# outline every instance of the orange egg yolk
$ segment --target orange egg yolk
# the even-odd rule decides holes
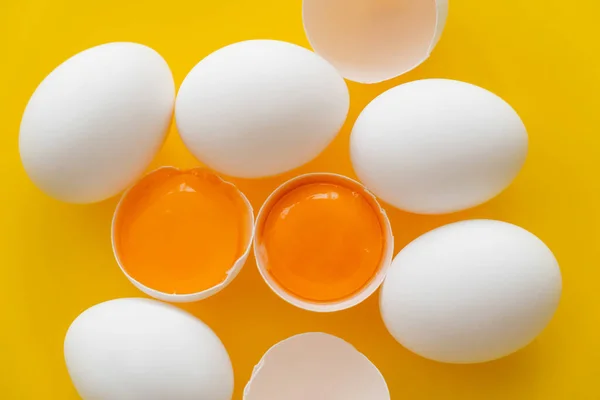
[[[148,175],[127,192],[118,209],[113,228],[115,250],[121,265],[128,275],[147,287],[168,294],[190,294],[209,289],[223,282],[236,261],[242,256],[250,239],[247,233],[248,213],[246,205],[237,189],[219,179],[216,175],[201,169],[182,171],[172,168],[162,168]]]
[[[311,183],[294,188],[274,203],[265,220],[261,233],[259,252],[267,267],[268,272],[283,289],[302,299],[315,302],[331,302],[345,299],[360,291],[374,278],[380,266],[384,249],[385,237],[379,214],[361,192],[333,183]]]

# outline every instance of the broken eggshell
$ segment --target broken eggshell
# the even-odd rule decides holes
[[[280,342],[269,349],[254,369],[252,376],[244,391],[243,400],[295,400],[316,399],[339,400],[390,400],[390,394],[385,380],[381,373],[369,359],[344,340],[328,334],[315,332],[296,335]]]
[[[137,185],[144,184],[144,181],[153,175],[167,173],[171,171],[176,171],[181,172],[178,168],[165,166],[151,172],[124,193],[115,210],[112,221],[111,236],[113,252],[120,269],[127,278],[133,285],[146,294],[156,299],[174,303],[182,303],[198,301],[209,297],[217,293],[230,284],[239,273],[246,262],[251,249],[254,237],[254,212],[251,204],[245,195],[233,184],[224,180],[212,171],[202,168],[195,168],[190,171],[199,171],[204,174],[209,175],[223,184],[235,190],[245,209],[245,222],[244,226],[245,232],[244,251],[235,261],[231,267],[227,272],[226,278],[218,284],[205,290],[192,293],[167,293],[148,286],[133,277],[128,271],[119,254],[116,237],[117,237],[117,226],[124,203],[128,196]]]
[[[303,20],[305,33],[314,51],[332,64],[345,79],[361,83],[376,83],[397,77],[417,67],[428,58],[439,40],[445,25],[448,13],[448,0],[303,0]]]
[[[283,300],[297,307],[308,311],[319,312],[336,312],[356,306],[365,300],[375,292],[383,282],[393,257],[394,238],[390,222],[386,212],[381,206],[374,195],[361,183],[343,175],[331,173],[308,173],[293,178],[285,182],[273,191],[265,201],[259,211],[256,220],[254,245],[254,252],[258,269],[262,277],[271,290]],[[364,196],[378,216],[384,238],[384,246],[378,270],[369,282],[361,289],[348,297],[332,302],[313,302],[295,295],[278,283],[269,270],[268,260],[261,249],[263,232],[268,217],[275,204],[286,195],[298,187],[314,183],[332,183],[349,188]]]

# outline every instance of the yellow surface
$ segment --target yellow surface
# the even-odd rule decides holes
[[[237,400],[253,366],[268,347],[292,334],[307,331],[326,331],[350,341],[379,367],[388,381],[394,399],[600,399],[600,177],[600,62],[597,27],[600,4],[595,0],[454,0],[446,31],[431,59],[415,71],[393,81],[373,86],[350,85],[352,101],[349,121],[333,144],[301,172],[326,170],[352,175],[348,153],[348,132],[360,110],[380,92],[399,83],[425,77],[447,77],[475,83],[499,94],[517,109],[530,131],[530,152],[526,166],[511,188],[487,205],[459,214],[440,217],[414,216],[388,208],[396,235],[396,251],[421,233],[447,222],[472,217],[497,218],[518,224],[537,234],[554,250],[564,275],[564,294],[554,321],[530,347],[508,358],[483,365],[461,366],[439,364],[414,356],[390,338],[379,319],[376,295],[353,310],[324,316],[298,310],[275,297],[260,278],[251,260],[236,281],[216,297],[185,307],[213,327],[228,349],[235,367]],[[0,399],[77,399],[68,377],[62,355],[63,337],[71,321],[87,307],[112,298],[142,295],[122,275],[112,257],[109,235],[110,222],[116,199],[89,206],[64,205],[45,196],[31,184],[20,165],[17,143],[20,116],[35,86],[58,64],[78,51],[100,43],[121,40],[138,41],[157,49],[171,65],[178,85],[198,60],[227,43],[254,38],[274,38],[307,45],[301,24],[301,0],[102,0],[0,0],[0,295]],[[173,127],[168,142],[153,165],[196,166],[196,162],[183,147]],[[237,181],[256,207],[286,176],[257,182]]]

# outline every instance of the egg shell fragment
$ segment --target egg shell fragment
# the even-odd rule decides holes
[[[215,170],[226,175],[247,178],[256,178],[276,175],[296,168],[312,160],[327,147],[341,129],[349,109],[349,93],[344,80],[330,64],[309,50],[293,44],[274,40],[250,40],[229,45],[214,52],[198,63],[186,77],[180,88],[176,102],[176,122],[181,136],[186,146],[199,160]]]
[[[227,352],[220,340],[208,326],[190,314],[170,305],[149,299],[125,298],[108,301],[94,306],[83,312],[70,326],[65,338],[64,353],[68,372],[81,398],[87,400],[195,400],[200,399],[231,400],[233,391],[233,369]]]
[[[256,233],[254,243],[254,252],[258,269],[262,277],[272,291],[282,299],[291,304],[302,309],[315,312],[336,312],[356,306],[365,300],[376,291],[383,282],[393,257],[394,239],[390,221],[385,211],[378,203],[376,197],[365,188],[361,183],[342,175],[330,173],[310,173],[295,177],[283,183],[270,194],[263,204],[256,218]],[[307,184],[324,182],[339,184],[361,193],[370,203],[379,216],[379,221],[382,226],[385,244],[378,272],[364,288],[350,297],[336,302],[311,302],[294,295],[278,284],[268,271],[268,260],[263,257],[260,250],[262,231],[270,211],[274,204],[286,194],[298,187]]]
[[[364,83],[375,83],[391,79],[410,71],[427,60],[440,38],[444,28],[448,14],[448,0],[303,0],[303,20],[305,33],[315,52],[323,57],[336,67],[342,76],[349,80]]]
[[[376,97],[361,113],[351,131],[350,150],[353,167],[361,182],[382,200],[405,211],[422,214],[438,214],[455,212],[482,204],[502,192],[515,178],[524,164],[528,148],[528,135],[522,120],[511,106],[495,94],[474,85],[458,81],[442,79],[425,79],[397,86]]]
[[[217,175],[207,170],[201,169],[204,173],[209,174],[231,188],[235,190],[245,205],[246,209],[245,217],[246,217],[245,231],[246,243],[244,253],[236,260],[227,273],[226,279],[214,287],[199,292],[186,294],[176,293],[166,293],[147,286],[130,275],[120,259],[116,241],[116,234],[117,224],[122,205],[130,192],[135,186],[135,185],[124,193],[115,210],[113,217],[111,231],[112,245],[113,253],[121,271],[133,285],[144,293],[156,299],[173,303],[183,303],[200,301],[216,294],[229,285],[237,276],[246,262],[251,251],[254,238],[255,228],[254,212],[251,203],[243,193],[233,184],[224,180]],[[146,177],[172,170],[177,171],[180,170],[174,167],[165,166],[149,173]]]
[[[72,203],[92,203],[114,196],[128,187],[143,173],[162,145],[170,124],[175,97],[175,87],[171,72],[166,62],[157,52],[146,46],[134,43],[118,42],[94,47],[77,54],[60,65],[45,78],[30,98],[21,121],[19,140],[20,155],[27,174],[40,189],[56,199]]]
[[[506,356],[528,345],[547,325],[557,309],[562,289],[561,273],[557,261],[548,247],[538,238],[524,229],[508,223],[490,220],[469,220],[446,225],[428,232],[407,245],[395,258],[382,287],[380,298],[381,315],[390,333],[406,348],[428,359],[451,363],[476,363],[489,361]]]
[[[288,338],[269,349],[254,370],[251,378],[244,391],[244,400],[357,400],[389,400],[390,396],[385,379],[371,361],[348,343],[341,339],[325,333],[305,333]]]

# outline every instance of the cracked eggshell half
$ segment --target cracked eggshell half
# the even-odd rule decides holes
[[[81,313],[70,325],[64,341],[64,356],[69,375],[80,397],[85,400],[115,400],[119,399],[142,400],[185,400],[194,399],[231,400],[234,386],[233,369],[227,351],[218,337],[207,325],[192,315],[171,305],[154,300],[138,298],[122,298],[98,304]]]
[[[209,170],[201,168],[182,170],[172,167],[162,167],[150,173],[124,193],[115,211],[112,224],[112,246],[117,263],[131,283],[146,294],[160,300],[172,302],[190,302],[202,300],[219,292],[232,282],[245,263],[251,250],[254,234],[254,216],[251,204],[241,191]]]
[[[30,98],[22,118],[19,136],[19,149],[22,162],[29,177],[42,191],[59,200],[71,203],[90,203],[102,201],[123,191],[141,176],[161,147],[170,125],[175,98],[175,86],[171,72],[165,60],[153,49],[137,43],[117,42],[100,45],[78,53],[61,64],[44,79]]]
[[[311,173],[298,176],[283,183],[266,199],[257,216],[254,251],[259,272],[271,290],[286,302],[305,310],[317,312],[336,312],[356,306],[373,294],[383,282],[393,257],[394,240],[389,218],[373,194],[360,183],[345,176],[331,173]],[[328,186],[323,190],[311,191],[315,186]],[[374,241],[372,236],[362,234],[367,230],[375,235]],[[378,255],[376,259],[369,256],[371,252]],[[375,243],[371,248],[365,245]],[[360,236],[361,241],[353,241]]]
[[[362,83],[375,83],[391,79],[414,69],[426,60],[439,40],[445,25],[448,13],[448,0],[303,0],[303,15],[304,29],[308,39],[315,52],[330,62],[346,79]]]
[[[289,338],[277,344],[268,350],[254,370],[252,376],[245,389],[243,400],[297,400],[316,399],[339,400],[390,400],[390,395],[385,379],[373,363],[351,345],[340,338],[324,333],[304,333]]]
[[[335,137],[345,122],[349,107],[349,93],[345,82],[333,66],[308,49],[286,42],[271,40],[250,40],[229,45],[214,52],[202,60],[189,72],[181,86],[176,101],[176,123],[183,142],[196,158],[218,172],[230,176],[245,178],[257,178],[277,175],[301,166],[317,157]]]

